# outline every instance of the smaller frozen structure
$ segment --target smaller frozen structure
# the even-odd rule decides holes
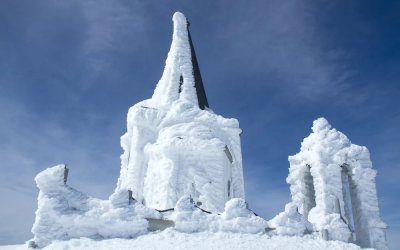
[[[298,213],[308,219],[315,231],[319,231],[324,239],[353,242],[362,247],[372,247],[378,249],[387,249],[385,234],[386,225],[380,220],[375,181],[377,172],[373,169],[368,149],[351,143],[349,139],[342,133],[331,127],[327,120],[322,117],[314,121],[311,134],[302,141],[300,153],[289,157],[290,166],[287,181],[290,186],[292,202],[298,209]]]

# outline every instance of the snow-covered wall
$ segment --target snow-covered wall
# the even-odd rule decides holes
[[[121,157],[121,171],[116,190],[127,189],[132,191],[133,197],[147,206],[162,210],[174,207],[179,198],[185,195],[189,195],[197,202],[200,207],[209,211],[223,211],[225,203],[231,198],[244,198],[244,191],[240,136],[241,131],[237,119],[227,119],[215,114],[210,109],[200,110],[195,84],[194,71],[186,17],[178,12],[173,15],[174,27],[173,38],[163,74],[154,92],[152,98],[138,103],[129,109],[127,120],[127,131],[121,138],[121,145],[124,151]]]
[[[102,200],[89,197],[67,185],[68,170],[65,165],[58,165],[40,172],[35,179],[37,186],[40,190],[38,198],[38,207],[34,224],[32,230],[34,236],[29,246],[41,248],[46,246],[57,240],[67,240],[75,238],[87,237],[93,239],[120,238],[130,238],[147,233],[152,227],[151,222],[155,222],[164,227],[172,227],[178,231],[189,233],[205,231],[214,232],[253,233],[264,233],[268,223],[249,210],[245,201],[239,198],[230,199],[224,206],[222,214],[206,212],[198,207],[190,196],[182,196],[173,206],[173,210],[163,213],[144,206],[132,198],[129,190],[122,190],[111,195],[108,200]],[[152,228],[156,230],[161,228]]]
[[[146,218],[159,218],[160,214],[153,210],[145,207],[141,204],[133,200],[129,200],[128,191],[117,193],[112,195],[109,200],[103,200],[91,198],[76,190],[70,187],[66,184],[67,174],[67,169],[64,164],[47,169],[38,174],[35,179],[37,186],[40,190],[38,198],[38,207],[34,224],[32,230],[34,236],[33,240],[38,247],[46,246],[55,240],[67,240],[73,238],[88,237],[100,239],[117,237],[126,238],[133,237],[147,232],[148,224]]]
[[[368,149],[351,143],[345,135],[330,126],[326,119],[320,118],[314,121],[311,134],[302,141],[300,153],[289,157],[290,166],[287,181],[290,186],[293,202],[298,208],[300,213],[310,221],[317,231],[328,233],[324,236],[329,239],[354,242],[363,247],[373,247],[379,249],[387,249],[385,234],[386,225],[380,219],[375,182],[376,171],[372,167]]]

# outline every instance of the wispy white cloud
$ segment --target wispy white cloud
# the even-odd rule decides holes
[[[290,194],[289,185],[287,185],[284,178],[277,179],[277,175],[272,173],[276,171],[276,166],[271,166],[268,164],[257,166],[256,164],[249,162],[245,163],[244,169],[245,179],[245,183],[246,199],[251,209],[265,219],[271,219],[280,212],[284,211],[285,205],[292,200],[290,200]],[[269,171],[272,174],[264,174]]]
[[[258,214],[267,220],[271,219],[276,215],[284,210],[286,203],[290,202],[289,187],[285,188],[271,187],[269,190],[259,183],[258,187],[253,189],[247,189],[247,194],[246,198],[249,203],[251,209]]]
[[[86,70],[83,75],[82,84],[89,86],[93,85],[97,78],[103,76],[104,73],[111,70],[114,62],[106,54],[128,51],[136,47],[145,40],[145,32],[146,24],[143,19],[143,13],[142,4],[138,1],[133,1],[123,4],[123,1],[108,1],[104,0],[98,1],[76,1],[81,7],[86,26],[84,30],[85,35],[85,39],[81,47],[81,58],[86,61]],[[121,44],[121,41],[126,42]],[[126,43],[128,40],[130,44]]]
[[[61,163],[70,163],[71,174],[69,184],[90,195],[101,198],[106,198],[113,190],[119,170],[118,145],[115,152],[110,152],[100,145],[93,143],[99,135],[98,131],[92,131],[89,127],[80,132],[77,138],[77,132],[70,128],[65,127],[60,123],[50,120],[44,120],[36,114],[32,114],[24,104],[11,100],[4,96],[0,96],[0,113],[3,117],[0,121],[0,157],[1,161],[0,168],[0,195],[2,199],[2,203],[8,206],[2,206],[0,216],[0,240],[2,244],[9,243],[20,243],[23,239],[27,240],[30,235],[30,229],[32,225],[36,206],[36,199],[38,192],[34,182],[35,175],[46,168]],[[107,135],[96,142],[104,143],[110,143]],[[104,129],[118,133],[112,126]],[[113,135],[117,141],[119,135]],[[87,124],[91,123],[88,119]]]
[[[332,95],[340,91],[345,86],[345,82],[356,72],[343,62],[349,54],[341,48],[330,48],[325,45],[323,38],[324,33],[316,19],[318,9],[315,2],[296,0],[292,1],[269,1],[260,8],[258,4],[253,5],[243,4],[236,5],[234,10],[237,15],[229,15],[231,22],[225,27],[221,27],[223,34],[221,38],[224,49],[228,50],[230,57],[226,58],[226,62],[233,61],[249,74],[258,75],[268,75],[272,81],[259,83],[272,85],[277,88],[291,89],[291,91],[285,91],[295,98],[317,99],[328,94]]]
[[[119,137],[123,131],[124,119],[109,122],[109,116],[103,112],[86,113],[71,116],[69,107],[78,112],[78,106],[82,105],[82,94],[95,85],[99,85],[98,79],[118,68],[114,64],[115,54],[136,50],[138,44],[145,40],[143,32],[145,25],[142,21],[142,12],[139,1],[46,1],[31,5],[12,4],[10,11],[22,11],[24,18],[15,18],[11,15],[5,15],[10,24],[5,28],[17,30],[16,36],[8,41],[14,55],[6,49],[0,49],[0,54],[13,60],[0,63],[6,70],[0,77],[0,173],[0,194],[3,203],[0,214],[0,243],[19,243],[28,239],[33,221],[38,191],[34,182],[34,176],[45,168],[62,163],[68,163],[70,170],[69,184],[94,197],[105,198],[113,191],[119,172],[119,155],[121,151],[119,145]],[[46,104],[50,107],[56,98],[62,98],[57,108],[50,108],[37,113],[36,105]],[[95,131],[101,123],[101,131]],[[72,72],[77,75],[72,76],[67,73]],[[45,95],[52,94],[52,99]],[[30,85],[37,83],[36,88]],[[132,46],[127,49],[128,43]],[[49,99],[38,100],[45,97]]]

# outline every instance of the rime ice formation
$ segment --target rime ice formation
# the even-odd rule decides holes
[[[68,170],[64,164],[44,170],[36,176],[35,180],[39,189],[38,206],[32,231],[34,235],[30,247],[46,247],[54,241],[85,237],[93,239],[119,238],[129,238],[170,227],[177,233],[212,233],[217,232],[279,237],[308,235],[307,239],[312,239],[320,245],[331,246],[346,246],[354,249],[353,245],[339,242],[330,244],[321,243],[321,239],[354,242],[360,246],[387,249],[385,237],[385,224],[380,220],[375,183],[376,172],[372,167],[367,149],[353,144],[341,133],[332,128],[323,117],[313,122],[313,133],[302,142],[301,151],[297,154],[289,157],[290,167],[287,181],[290,185],[292,200],[281,213],[268,222],[252,212],[245,201],[240,138],[241,131],[237,119],[228,119],[213,113],[209,108],[186,18],[178,12],[173,15],[174,27],[173,38],[163,74],[151,98],[138,103],[129,109],[127,120],[127,131],[121,138],[122,153],[120,175],[115,191],[106,201],[89,197],[67,185]],[[234,239],[240,236],[228,236]]]
[[[275,235],[298,236],[302,236],[310,233],[314,230],[312,226],[303,215],[298,212],[296,205],[292,203],[288,203],[285,207],[285,211],[280,213],[268,222],[269,227],[276,229],[270,233]]]
[[[43,171],[36,176],[35,180],[39,189],[38,207],[34,224],[32,230],[34,237],[30,243],[30,247],[44,247],[57,240],[66,240],[84,237],[95,239],[118,238],[131,238],[152,231],[173,227],[177,231],[188,233],[201,232],[256,233],[263,233],[267,225],[266,221],[247,209],[247,205],[243,199],[235,198],[227,202],[221,214],[206,212],[197,206],[190,196],[183,196],[177,202],[173,210],[162,213],[156,210],[146,207],[132,198],[130,192],[113,193],[108,200],[102,200],[89,197],[66,185],[68,170],[64,165],[59,165]]]
[[[251,233],[264,233],[267,226],[267,221],[257,216],[247,208],[246,202],[242,199],[238,198],[234,198],[227,202],[222,214],[210,213],[206,213],[194,204],[189,196],[183,196],[177,203],[175,207],[174,213],[169,216],[175,223],[175,229],[182,232],[190,233],[206,231],[215,232]]]
[[[342,133],[332,128],[324,118],[320,118],[314,121],[311,134],[302,141],[300,153],[289,157],[290,166],[287,181],[290,186],[293,204],[297,206],[298,212],[309,220],[316,230],[321,232],[324,238],[349,242],[354,242],[362,247],[373,247],[377,249],[387,249],[385,234],[386,225],[380,220],[375,182],[376,170],[373,171],[368,149],[351,143],[349,139]]]
[[[192,232],[206,230],[257,232],[263,231],[267,222],[250,212],[239,219],[222,217],[217,214],[225,211],[225,202],[236,198],[245,204],[240,138],[241,129],[236,119],[227,119],[213,113],[209,107],[185,16],[178,12],[173,15],[174,29],[172,42],[163,74],[151,98],[138,103],[129,109],[127,120],[127,131],[121,138],[121,145],[124,151],[121,157],[121,172],[114,194],[107,200],[93,199],[66,185],[67,170],[64,164],[47,169],[37,175],[35,179],[40,190],[35,222],[32,229],[34,236],[32,244],[40,247],[48,245],[51,241],[83,237],[99,238],[120,237],[132,237],[156,228],[174,225],[177,230]],[[239,223],[248,223],[247,227],[234,228]],[[172,211],[161,213],[162,209]]]
[[[149,207],[161,210],[173,208],[178,200],[184,195],[190,195],[201,208],[214,212],[223,211],[225,203],[232,198],[244,198],[243,174],[240,141],[241,130],[236,119],[227,119],[215,114],[208,108],[208,104],[191,40],[187,21],[184,15],[176,12],[173,17],[174,29],[172,42],[163,74],[154,92],[152,98],[138,103],[129,109],[127,120],[127,132],[121,138],[121,145],[124,151],[121,157],[121,170],[116,191],[131,190],[134,198]]]
[[[47,169],[38,174],[35,179],[37,185],[40,190],[38,200],[38,208],[36,212],[36,216],[32,231],[34,235],[34,246],[44,247],[55,240],[67,240],[73,238],[85,237],[104,238],[122,237],[124,238],[133,237],[147,232],[148,223],[145,218],[161,218],[160,213],[148,208],[133,200],[128,200],[128,193],[113,194],[109,200],[102,200],[88,197],[82,193],[66,185],[68,170],[63,164]]]

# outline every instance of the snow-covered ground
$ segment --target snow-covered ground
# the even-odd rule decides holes
[[[105,249],[139,249],[143,250],[160,249],[166,250],[171,249],[175,250],[184,249],[216,249],[220,250],[225,249],[233,250],[254,249],[261,249],[265,250],[272,249],[318,250],[325,249],[344,249],[349,250],[362,248],[352,244],[336,241],[326,241],[319,239],[313,239],[311,236],[307,237],[291,237],[279,236],[269,237],[264,234],[238,234],[221,232],[213,233],[209,232],[193,233],[189,234],[176,231],[172,229],[168,229],[161,232],[143,235],[133,239],[110,239],[98,241],[86,238],[76,239],[72,239],[68,241],[56,241],[44,248],[53,250],[62,249],[94,249],[98,250]],[[26,245],[16,245],[12,246],[1,246],[0,250],[12,250],[27,249]]]

